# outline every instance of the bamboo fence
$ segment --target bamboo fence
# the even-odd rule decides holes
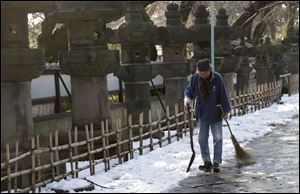
[[[143,118],[143,113],[140,113],[139,124],[132,124],[132,115],[128,115],[127,123],[125,127],[121,127],[121,120],[117,118],[117,130],[108,130],[108,120],[102,121],[100,129],[94,129],[92,123],[86,124],[85,129],[86,139],[78,142],[78,128],[68,129],[68,144],[59,145],[58,138],[58,131],[55,132],[53,146],[53,135],[49,132],[49,146],[43,148],[40,144],[38,136],[32,138],[31,143],[31,150],[21,154],[19,150],[18,141],[16,144],[15,156],[11,158],[9,144],[6,145],[6,162],[1,163],[1,183],[6,182],[8,193],[12,192],[12,185],[15,192],[37,192],[37,190],[51,182],[60,180],[68,176],[75,177],[79,176],[79,172],[89,168],[90,175],[95,174],[95,166],[99,164],[103,164],[106,173],[111,167],[111,159],[117,159],[119,164],[123,163],[125,157],[133,160],[135,151],[140,155],[144,154],[143,150],[146,149],[154,150],[156,146],[163,147],[163,142],[172,143],[173,138],[179,140],[189,131],[188,126],[187,110],[179,113],[177,104],[174,108],[175,112],[173,116],[169,116],[169,106],[167,110],[166,118],[162,119],[161,111],[157,109],[157,121],[152,121],[151,110],[149,110],[149,123],[144,123]],[[249,113],[271,105],[271,104],[280,100],[281,95],[282,81],[277,81],[269,84],[265,84],[245,90],[234,97],[229,96],[232,109],[231,115],[236,116]],[[17,189],[17,179],[23,176],[30,176],[30,186],[21,189]],[[18,163],[27,158],[31,160],[31,168],[25,169],[18,169]],[[47,153],[51,160],[45,164],[41,164],[40,156]],[[66,163],[70,163],[70,169],[66,172],[61,172],[59,166],[68,164]],[[78,166],[78,161],[88,157],[88,164],[81,167]],[[59,159],[59,155],[60,151],[68,151],[68,158]],[[96,153],[102,153],[103,157],[98,160],[93,159]],[[86,146],[87,152],[79,153],[78,148]],[[50,179],[42,174],[47,171],[51,173]],[[96,140],[102,143],[100,147],[95,147]],[[133,130],[138,130],[139,134],[133,137]],[[116,137],[116,142],[109,142],[112,136]],[[154,141],[153,134],[158,133],[157,141]],[[145,138],[150,138],[150,144],[145,144]],[[111,149],[115,149],[117,153],[113,154],[109,153]],[[100,136],[94,136],[97,130],[100,132]],[[161,132],[166,132],[166,137],[162,137]],[[134,142],[138,142],[139,147],[134,147]],[[293,83],[297,79],[294,78]],[[120,134],[128,134],[123,136]],[[122,148],[127,147],[127,149]]]

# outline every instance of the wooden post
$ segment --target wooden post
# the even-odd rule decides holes
[[[271,95],[269,94],[271,94],[270,90],[271,92],[270,87],[271,89],[270,84],[272,82],[268,82],[267,85],[267,92],[268,96],[267,94],[268,98],[267,96],[268,104],[269,107],[271,104]]]
[[[241,92],[242,91],[238,90],[237,103],[238,110],[237,111],[237,115],[240,116],[241,115],[240,112],[240,103],[241,105],[240,101],[241,103],[240,97],[241,99]]]
[[[31,163],[32,161],[31,165],[32,169],[31,168],[32,172],[31,170],[32,173],[31,176],[32,174],[31,179],[31,184],[32,192],[35,193],[35,151],[34,153],[35,147],[35,137],[32,137],[31,144],[32,153],[31,154]]]
[[[139,128],[139,141],[140,139],[139,154],[142,155],[143,153],[143,140],[142,136],[143,132],[143,125],[142,127],[143,123],[143,112],[139,114],[139,123],[140,127]]]
[[[186,124],[187,120],[186,116],[187,118],[186,114],[187,115],[186,113],[187,109],[186,111],[186,106],[184,106],[184,133],[186,137],[187,126],[187,122]]]
[[[266,83],[264,83],[263,86],[263,96],[264,104],[264,108],[267,107],[267,92]]]
[[[243,115],[244,113],[244,90],[242,90],[244,89],[240,90],[240,115]]]
[[[154,150],[153,149],[153,142],[152,127],[152,115],[151,108],[148,113],[149,117],[149,126],[150,140],[150,151]]]
[[[258,87],[258,110],[262,109],[261,108],[261,102],[262,104],[261,99],[261,84],[259,84]]]
[[[170,118],[169,111],[169,107],[167,104],[166,110],[167,124],[168,138],[168,144],[172,143],[171,142],[171,138],[170,125],[170,121],[169,116]]]
[[[88,155],[89,161],[90,175],[91,175],[95,174],[93,173],[92,162],[91,155],[90,151],[91,151],[90,143],[89,132],[88,126],[89,125],[85,124],[86,138],[87,143]]]
[[[11,193],[11,166],[9,162],[10,160],[10,154],[9,145],[7,142],[6,147],[6,153],[7,169],[7,181],[8,189],[8,193]]]
[[[263,84],[261,84],[260,87],[260,92],[261,96],[260,101],[261,99],[261,105],[260,109],[264,107],[264,103],[263,96],[264,98],[263,88]]]
[[[68,129],[68,134],[69,146],[69,150],[70,164],[72,176],[73,179],[75,176],[73,162],[73,157],[72,148],[71,144],[72,146],[72,140],[71,129]]]
[[[108,118],[107,120],[106,118],[105,123],[105,133],[108,134],[109,132]],[[110,144],[109,140],[109,136],[106,136],[106,145],[109,146]],[[111,160],[107,159],[107,165],[109,171],[110,169],[110,161]],[[108,148],[107,150],[107,155],[106,153],[107,157],[110,157],[110,153]]]
[[[121,126],[121,122],[120,118],[117,118],[117,134],[116,132],[117,136],[117,142],[118,156],[119,164],[122,164],[122,158],[121,154],[122,152],[120,143],[121,139],[121,132],[120,130]]]
[[[36,148],[39,149],[40,147],[39,135],[37,135],[36,138]],[[40,154],[38,154],[37,157],[37,166],[40,166],[41,164],[40,158]],[[41,171],[38,171],[38,182],[41,181],[41,180],[42,175],[41,177]],[[41,187],[38,188],[39,192],[41,192]]]
[[[247,97],[248,101],[247,99],[247,107],[250,106],[248,110],[248,114],[250,112],[252,112],[252,96],[251,89],[250,86],[247,90],[248,99]]]
[[[161,130],[161,114],[160,109],[157,109],[158,124],[158,128],[159,138],[159,146],[162,147],[162,143]]]
[[[128,125],[129,139],[129,143],[128,141],[130,154],[130,159],[133,159],[134,157],[133,152],[133,148],[132,135],[133,137],[132,128],[132,115],[130,115],[132,114],[128,115]]]
[[[255,102],[255,98],[256,92],[255,87],[252,87],[251,91],[252,89],[252,99],[251,97],[252,105],[252,110],[250,111],[254,112],[255,110],[255,106],[256,106]]]
[[[232,91],[229,91],[229,102],[231,107],[232,107],[233,103],[232,102]],[[232,116],[232,109],[231,109],[229,115],[231,119]]]
[[[106,173],[108,169],[107,168],[107,162],[106,149],[105,130],[104,121],[101,121],[101,129],[102,141],[103,153],[104,167]]]
[[[244,102],[245,112],[243,113],[247,114],[248,113],[248,109],[249,97],[249,92],[248,88],[245,88],[244,91],[244,96],[245,94],[244,100]]]
[[[78,140],[77,126],[75,126],[74,129],[74,143],[76,144]],[[75,177],[78,178],[78,170],[77,172],[78,168],[78,160],[75,160],[75,171],[76,169]],[[74,155],[77,156],[78,156],[78,148],[77,144],[74,148]]]
[[[76,125],[74,128],[74,142],[77,143],[78,139],[78,130]],[[78,159],[76,159],[75,162],[75,167],[76,171],[75,175],[77,179],[78,177],[78,170],[77,172],[78,168]],[[74,153],[76,157],[78,154],[78,147],[77,144],[74,148]]]
[[[236,100],[237,96],[235,95],[233,98],[233,115],[236,116],[237,115],[236,110]]]
[[[55,147],[57,148],[58,146],[58,130],[56,130],[55,133]],[[56,149],[55,152],[55,160],[58,161],[59,161],[59,153],[57,149]],[[60,173],[60,171],[59,166],[56,166],[56,171],[58,176]]]
[[[287,77],[288,83],[288,96],[291,96],[291,79],[290,81],[291,76],[289,76]]]
[[[50,157],[51,166],[52,174],[51,172],[52,178],[53,182],[54,181],[55,175],[54,164],[53,166],[54,160],[53,145],[52,133],[50,131],[49,136],[49,141]]]
[[[255,95],[254,96],[254,104],[255,102],[254,106],[254,110],[255,112],[258,108],[257,106],[258,104],[257,102],[258,98],[258,87],[259,86],[255,85],[254,90]]]
[[[16,149],[15,156],[18,157],[19,153],[19,143],[17,140],[16,145]],[[18,177],[17,176],[14,180],[14,191],[17,192],[17,181]],[[16,161],[15,164],[15,172],[19,171],[18,170],[18,161]]]
[[[263,85],[262,83],[262,87],[263,99],[262,97],[263,101],[263,108],[265,108],[267,106],[266,101],[266,89],[265,85],[266,87],[265,82]]]
[[[266,93],[266,83],[264,83],[263,86],[263,97],[264,105],[263,106],[264,108],[267,107]]]
[[[273,104],[274,102],[274,82],[275,81],[271,82],[271,98]]]
[[[94,123],[90,122],[90,138],[93,139],[94,137],[94,133],[93,124]],[[91,154],[92,163],[93,165],[92,164],[93,172],[94,174],[95,172],[94,158],[94,154]],[[95,150],[94,149],[94,140],[92,140],[91,143],[91,151]]]
[[[176,127],[177,137],[177,141],[179,141],[179,138],[183,136],[182,135],[179,129],[178,122],[179,122],[178,119],[178,115],[177,117],[178,113],[178,104],[175,104],[174,108],[175,112],[175,117]]]

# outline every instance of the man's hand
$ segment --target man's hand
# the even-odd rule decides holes
[[[184,101],[184,106],[186,107],[191,104],[192,101],[189,97],[185,96]]]
[[[222,118],[225,119],[229,118],[228,117],[228,112],[223,112],[222,114]]]

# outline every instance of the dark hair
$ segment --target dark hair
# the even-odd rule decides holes
[[[201,71],[209,71],[211,68],[209,59],[202,59],[204,60],[199,60],[197,63],[198,70]]]

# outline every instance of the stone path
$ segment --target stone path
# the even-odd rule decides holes
[[[299,192],[299,114],[293,118],[292,122],[285,125],[277,125],[275,129],[261,138],[258,138],[246,146],[252,148],[249,152],[256,160],[256,164],[242,167],[238,167],[235,160],[225,161],[221,168],[221,173],[206,174],[200,171],[196,176],[189,177],[181,181],[178,187],[172,189],[166,192],[178,193],[227,192],[233,193],[238,192],[272,192],[276,193]]]

